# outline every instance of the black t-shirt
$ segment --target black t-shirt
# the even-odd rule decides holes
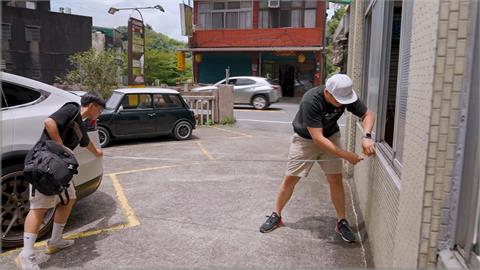
[[[299,109],[292,124],[295,132],[302,137],[308,139],[312,139],[307,127],[314,128],[323,128],[323,135],[327,138],[339,131],[339,127],[337,121],[342,115],[346,109],[361,118],[367,111],[367,107],[359,99],[353,103],[342,106],[338,108],[327,102],[324,97],[324,87],[320,86],[309,90],[304,95],[301,101]]]
[[[88,129],[82,121],[80,113],[78,113],[80,108],[76,105],[71,103],[67,103],[58,110],[48,117],[55,121],[57,125],[58,131],[60,135],[65,146],[72,150],[77,147],[78,143],[82,147],[86,147],[90,141],[87,133]],[[41,140],[49,140],[50,138],[46,130],[44,129]],[[71,123],[66,132],[65,130],[70,122]],[[73,116],[75,118],[72,122]]]

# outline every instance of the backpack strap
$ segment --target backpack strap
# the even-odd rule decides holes
[[[69,128],[70,128],[71,124],[73,123],[80,113],[80,109],[78,104],[74,102],[69,102],[64,105],[65,106],[67,104],[74,104],[77,108],[76,114],[74,116],[70,121],[67,126],[66,126],[64,131],[63,131],[61,139],[64,140]]]
[[[32,174],[33,179],[37,179],[38,175],[37,176],[38,168],[38,158],[36,158],[35,160],[34,158],[33,165],[34,169],[33,170],[33,176]],[[35,187],[32,185],[30,185],[32,190],[31,195],[33,198],[35,195]]]
[[[68,195],[68,191],[66,188],[64,191],[66,199],[67,199],[67,200],[66,204],[63,198],[61,193],[57,195],[61,198],[60,199],[62,205],[68,205],[70,201],[69,194]]]

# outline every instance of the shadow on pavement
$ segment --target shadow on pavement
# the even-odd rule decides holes
[[[104,229],[118,224],[110,224],[110,220],[116,212],[117,208],[117,201],[109,194],[98,190],[85,199],[78,201],[74,208],[68,223],[65,229],[65,233],[68,234],[80,229],[84,226],[90,224],[95,224],[94,226],[83,230],[87,230]],[[65,268],[82,267],[88,262],[97,258],[101,254],[97,251],[96,242],[109,237],[109,232],[101,232],[100,234],[75,239],[75,244],[67,249],[55,254],[51,255],[48,261],[40,266],[44,268]],[[119,224],[127,221],[118,222]]]
[[[314,238],[319,239],[327,239],[329,243],[336,244],[340,245],[344,247],[356,248],[355,243],[348,243],[342,240],[335,232],[335,228],[337,220],[335,217],[327,216],[311,216],[302,218],[296,222],[292,223],[285,222],[285,227],[287,227],[296,230],[304,230],[310,232]],[[356,232],[356,227],[355,229],[352,225],[352,229]],[[366,240],[362,238],[364,241]]]

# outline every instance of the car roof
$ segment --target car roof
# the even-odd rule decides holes
[[[60,89],[42,82],[31,79],[21,76],[5,72],[1,72],[1,80],[29,87],[35,89],[40,89],[51,93],[58,96],[62,96],[71,100],[80,101],[80,97],[68,91]]]
[[[234,77],[229,77],[229,79],[239,79],[239,78],[244,79],[248,79],[257,80],[255,81],[260,80],[265,80],[267,79],[263,77],[253,76],[232,76]]]
[[[175,90],[163,88],[123,88],[119,89],[115,89],[114,92],[119,92],[125,94],[139,94],[143,93],[160,94],[179,94],[179,92]]]

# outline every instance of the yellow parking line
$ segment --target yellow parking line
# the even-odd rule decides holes
[[[181,165],[171,165],[167,166],[153,167],[139,169],[133,170],[122,171],[114,173],[111,173],[115,175],[120,175],[134,173],[146,171],[156,170],[159,169],[163,169],[174,168],[179,166]]]
[[[249,137],[250,138],[254,136],[245,133],[234,131],[233,131],[226,129],[221,128],[213,126],[212,128],[213,128],[224,131],[230,133],[238,135],[241,135],[245,137]]]
[[[198,145],[200,149],[207,158],[212,161],[216,159],[206,150],[206,149],[200,141],[197,141],[197,145]]]
[[[121,205],[125,215],[126,215],[128,223],[131,226],[136,226],[140,224],[140,223],[133,210],[129,205],[127,197],[126,197],[120,184],[116,174],[110,174],[109,176],[112,180],[117,194],[117,198]]]
[[[126,223],[114,225],[109,227],[97,229],[93,229],[81,232],[66,234],[64,237],[67,239],[74,239],[83,238],[91,236],[100,234],[104,232],[111,232],[129,228],[134,227],[140,225],[140,222],[135,213],[133,209],[130,205],[117,176],[120,175],[141,172],[145,171],[165,169],[178,167],[187,165],[183,164],[181,165],[164,166],[156,167],[146,168],[134,170],[122,171],[114,173],[107,174],[112,181],[117,197],[127,221]],[[20,250],[20,248],[16,248],[2,253],[0,253],[0,257],[7,256]],[[47,240],[39,242],[35,243],[34,247],[39,248],[47,246]],[[201,164],[201,162],[194,162],[189,165],[196,165]],[[205,150],[206,155],[208,154],[212,159],[213,157]]]
[[[112,181],[119,202],[122,208],[123,212],[127,219],[127,223],[115,225],[110,227],[98,229],[94,229],[76,233],[66,234],[65,237],[67,239],[74,239],[83,238],[99,234],[105,232],[110,232],[137,226],[141,224],[140,223],[133,210],[129,204],[128,200],[120,184],[116,174],[115,173],[108,175]],[[47,246],[47,240],[38,242],[33,245],[38,248]],[[6,256],[11,254],[19,250],[21,248],[17,248],[0,254],[0,256]]]

